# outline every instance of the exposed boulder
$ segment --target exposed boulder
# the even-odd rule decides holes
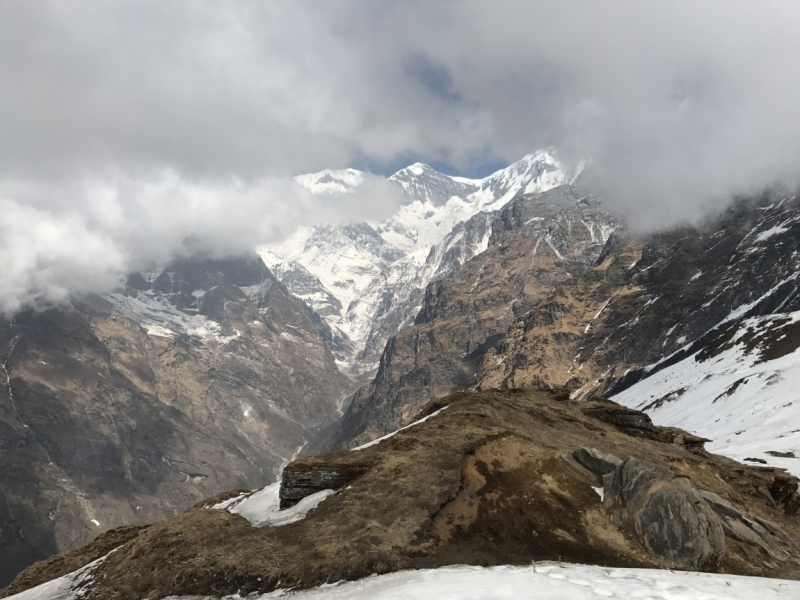
[[[622,462],[622,460],[613,455],[599,451],[593,448],[579,448],[572,453],[572,456],[583,466],[601,477],[615,470]]]
[[[558,457],[561,467],[566,474],[595,488],[603,488],[603,483],[602,476],[588,469],[577,461],[573,455],[568,453],[561,453]]]
[[[319,460],[319,457],[313,457],[318,460],[310,459],[289,464],[283,471],[279,495],[281,509],[291,507],[306,497],[324,490],[338,489],[346,485],[361,475],[369,469],[369,464],[340,464]]]
[[[800,495],[798,492],[799,483],[797,478],[791,475],[785,474],[777,474],[769,488],[769,492],[777,504],[783,506],[786,513],[792,515],[796,514],[800,508]]]
[[[601,421],[615,425],[630,434],[637,435],[645,435],[654,429],[652,421],[646,413],[636,410],[609,403],[604,403],[598,406],[591,406],[584,410],[584,413]]]
[[[787,537],[779,527],[764,520],[751,517],[738,509],[733,504],[716,494],[701,490],[700,494],[718,516],[725,532],[728,536],[743,542],[758,546],[765,550],[769,555],[780,560],[786,560],[787,555],[778,549],[776,543],[770,544],[771,535],[776,538],[775,542],[779,541],[786,541]]]
[[[620,524],[633,528],[649,552],[665,565],[674,568],[693,570],[712,570],[718,566],[725,549],[725,536],[719,519],[709,507],[688,478],[680,477],[657,465],[630,456],[615,471],[605,476],[604,507],[612,511],[613,518]]]

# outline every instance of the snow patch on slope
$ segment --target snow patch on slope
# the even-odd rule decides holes
[[[136,321],[146,329],[147,335],[170,338],[185,334],[191,336],[198,337],[204,341],[215,340],[219,342],[225,342],[230,340],[223,336],[219,324],[199,314],[190,315],[179,310],[167,302],[161,301],[145,293],[141,292],[134,297],[121,293],[113,293],[102,296],[126,316]]]
[[[445,406],[436,411],[395,431],[357,447],[350,449],[353,451],[359,451],[378,444],[392,437],[401,431],[405,430],[420,424],[434,417],[449,407]]]
[[[788,343],[793,324],[800,322],[800,312],[749,318],[739,324],[732,338],[719,353],[705,359],[701,351],[644,379],[613,398],[620,403],[647,412],[656,424],[679,427],[712,440],[706,446],[708,450],[741,461],[747,458],[757,458],[800,476],[800,348],[775,358],[765,358],[765,350],[781,342]],[[798,458],[776,457],[766,452],[793,452]]]
[[[77,600],[85,596],[85,586],[91,582],[93,570],[106,558],[102,557],[73,572],[50,581],[33,588],[9,597],[14,600]]]
[[[281,510],[279,494],[281,482],[279,481],[257,491],[243,494],[214,505],[211,509],[224,509],[233,514],[238,514],[246,519],[255,527],[262,527],[266,526],[277,527],[303,520],[309,512],[318,507],[320,503],[335,492],[335,490],[324,490],[305,497],[292,507]]]

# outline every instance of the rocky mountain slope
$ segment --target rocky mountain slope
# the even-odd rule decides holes
[[[623,239],[609,247],[600,266],[556,290],[548,300],[529,314],[507,338],[507,359],[552,345],[539,336],[554,332],[560,327],[571,327],[569,351],[575,351],[552,383],[572,388],[581,397],[602,390],[618,391],[654,370],[647,365],[658,362],[660,369],[701,348],[747,316],[789,312],[797,309],[796,267],[800,222],[800,201],[785,194],[769,194],[761,198],[739,202],[703,226],[658,233],[643,240]],[[501,370],[487,368],[486,384],[525,385],[542,370],[540,364],[528,358],[511,362]],[[557,315],[557,323],[547,315]],[[618,382],[630,370],[624,382]]]
[[[632,406],[649,411],[663,424],[679,425],[715,440],[713,449],[738,458],[754,457],[800,472],[800,465],[765,453],[800,450],[796,430],[800,429],[800,417],[794,407],[799,394],[789,378],[799,342],[792,325],[798,308],[797,262],[800,237],[800,199],[780,191],[733,205],[725,213],[698,228],[683,228],[655,235],[643,241],[621,240],[608,249],[602,265],[563,286],[510,329],[503,341],[488,353],[476,377],[477,387],[547,385],[567,385],[577,398],[605,392]],[[725,389],[716,390],[726,380]]]
[[[666,568],[799,579],[800,575],[797,479],[773,468],[743,465],[703,450],[703,440],[679,429],[654,427],[646,415],[602,399],[571,401],[566,392],[512,390],[450,396],[429,406],[414,425],[360,449],[299,459],[286,466],[281,483],[254,493],[234,493],[207,500],[184,513],[143,529],[118,532],[116,551],[108,553],[107,544],[90,545],[77,553],[37,565],[23,573],[5,593],[16,593],[97,560],[66,580],[65,594],[82,585],[83,598],[119,599],[160,598],[173,594],[226,595],[303,588],[401,570],[456,564],[529,564],[533,560],[553,560],[618,567]],[[44,587],[41,600],[54,600]]]
[[[343,418],[327,439],[320,438],[312,448],[352,446],[381,435],[402,425],[432,399],[468,387],[484,354],[503,336],[509,326],[547,296],[554,287],[592,268],[618,221],[606,212],[595,198],[587,196],[568,186],[562,186],[545,193],[525,195],[511,202],[493,217],[486,250],[447,275],[428,286],[414,324],[399,331],[388,343],[381,358],[380,368],[373,382],[358,391]]]
[[[792,407],[797,394],[791,384],[774,387],[791,372],[796,345],[792,325],[798,306],[796,274],[800,236],[800,200],[784,191],[773,191],[760,197],[736,202],[728,210],[697,227],[683,227],[638,238],[619,232],[605,240],[605,248],[592,250],[595,261],[565,275],[552,248],[531,230],[519,229],[516,240],[476,256],[459,270],[430,285],[416,324],[399,332],[388,344],[378,376],[369,388],[362,389],[335,432],[322,444],[353,445],[403,425],[423,401],[460,389],[567,386],[577,399],[599,394],[620,394],[621,401],[644,410],[664,410],[662,424],[679,425],[712,437],[723,436],[733,457],[746,458],[733,448],[742,432],[751,428],[754,457],[782,466],[794,465],[791,460],[764,454],[799,450],[795,438],[800,422]],[[729,391],[724,415],[714,417],[727,428],[717,430],[705,421],[723,404],[695,412],[693,401],[712,380],[726,381],[733,376],[732,365],[752,365],[754,376]],[[753,342],[730,342],[733,334],[752,339],[759,327],[744,319],[771,315],[763,322],[765,347],[778,344],[768,360],[783,360],[774,368],[764,362]],[[721,364],[701,362],[714,345],[726,348]],[[557,261],[538,263],[539,275],[530,269],[545,248]],[[477,304],[482,280],[493,293]],[[473,304],[495,310],[483,318]],[[509,308],[504,318],[496,319],[497,307]],[[670,404],[684,393],[688,401]],[[744,376],[744,372],[724,385],[732,385]],[[518,276],[511,291],[504,286]]]
[[[542,191],[575,180],[584,164],[567,165],[559,162],[552,151],[541,151],[525,157],[516,163],[483,179],[475,180],[446,176],[423,164],[413,164],[387,179],[404,200],[397,213],[386,221],[300,229],[285,242],[262,247],[259,251],[265,261],[287,287],[326,320],[336,337],[335,351],[342,367],[357,380],[373,373],[387,339],[416,315],[424,288],[431,279],[459,266],[465,260],[485,249],[488,236],[485,230],[474,234],[475,224],[466,232],[461,225],[480,213],[496,211],[518,194]],[[349,193],[363,181],[358,172],[352,170],[328,171],[298,177],[297,182],[316,194]],[[454,244],[458,246],[457,260],[452,260]]]
[[[157,273],[132,275],[125,290],[103,297],[96,296],[74,302],[72,308],[23,313],[0,323],[0,494],[0,582],[8,583],[21,568],[50,555],[79,546],[112,527],[151,522],[179,512],[202,498],[225,489],[257,486],[276,478],[280,468],[316,430],[335,419],[346,383],[309,312],[255,256],[224,260],[196,260],[179,262]]]
[[[598,198],[567,184],[581,168],[561,166],[550,153],[538,153],[481,181],[448,177],[416,164],[389,179],[407,201],[389,221],[302,229],[282,245],[260,249],[275,274],[257,257],[179,262],[159,272],[133,274],[122,291],[76,302],[71,309],[22,314],[0,325],[0,537],[0,581],[7,581],[27,563],[80,544],[116,525],[133,524],[134,528],[109,531],[88,548],[30,570],[22,581],[79,567],[123,543],[129,548],[169,547],[185,560],[184,525],[205,545],[216,535],[225,547],[206,557],[211,579],[195,579],[215,590],[268,589],[279,579],[314,586],[325,572],[348,578],[382,570],[463,562],[512,562],[579,546],[609,564],[678,565],[643,537],[637,513],[649,501],[620,491],[642,474],[687,500],[699,522],[720,521],[704,533],[703,550],[684,567],[795,577],[794,566],[779,558],[796,551],[776,531],[755,518],[777,520],[774,511],[794,511],[796,481],[779,468],[800,474],[800,398],[795,384],[798,359],[800,198],[779,189],[737,203],[701,225],[633,236]],[[200,508],[179,517],[179,530],[156,524],[138,537],[140,525],[166,516],[222,489],[253,488],[272,480],[307,441],[304,452],[357,447],[410,424],[433,401],[460,391],[479,391],[459,425],[472,432],[474,414],[528,422],[511,409],[535,416],[536,426],[499,425],[490,436],[524,437],[557,417],[592,438],[584,443],[567,435],[572,451],[550,438],[534,442],[568,455],[548,477],[590,481],[606,495],[602,533],[571,523],[558,542],[548,531],[539,547],[516,539],[505,521],[524,505],[493,486],[509,502],[482,512],[490,526],[468,520],[484,501],[462,460],[477,448],[469,436],[435,456],[421,455],[436,445],[404,432],[376,445],[400,454],[360,463],[374,448],[294,461],[285,473],[281,499],[306,502],[293,514],[273,509],[285,521],[310,507],[305,491],[324,492],[305,475],[320,466],[337,492],[308,514],[322,517],[330,549],[307,561],[305,540],[319,532],[298,523],[266,542],[234,520]],[[408,514],[387,539],[357,517],[342,526],[325,506],[350,515],[343,480],[372,481],[368,466],[397,498],[417,480],[390,484],[379,478],[403,471],[406,459],[436,464],[444,484],[425,480],[424,507],[399,504]],[[351,170],[320,172],[297,180],[314,193],[345,194],[361,185],[363,174]],[[601,395],[653,416],[659,430],[641,413],[616,407],[613,425],[641,437],[635,452],[596,423],[607,404],[592,399]],[[475,472],[516,485],[518,463],[505,465],[510,448],[502,446]],[[196,571],[152,568],[152,589],[194,590],[187,581]],[[533,388],[565,390],[583,406],[562,400],[556,413],[536,403],[545,396],[495,392]],[[275,490],[238,499],[255,514],[278,501]],[[97,567],[128,590],[139,590],[113,559]],[[272,561],[267,566],[226,545],[243,540]],[[616,484],[596,478],[598,456],[623,478]],[[714,451],[750,463],[750,468],[704,454],[702,437]],[[495,531],[506,532],[510,546],[484,545]],[[588,506],[570,483],[563,492],[583,511]],[[356,503],[378,524],[384,518],[368,509],[361,491]],[[466,493],[450,485],[447,473],[460,473]],[[146,561],[150,550],[124,556]],[[428,419],[439,424],[451,408]]]

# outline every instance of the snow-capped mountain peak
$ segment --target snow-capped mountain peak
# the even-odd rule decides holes
[[[349,168],[340,170],[327,169],[315,173],[300,175],[294,178],[297,183],[303,187],[316,194],[324,193],[329,194],[335,194],[348,193],[354,191],[363,181],[365,173],[355,169]]]
[[[435,206],[444,205],[451,197],[456,196],[463,198],[479,190],[478,181],[460,178],[458,179],[439,172],[424,163],[416,163],[399,171],[390,177],[388,181],[396,186],[402,195],[411,203],[416,201]]]
[[[480,180],[473,180],[480,190],[472,195],[473,203],[480,205],[482,210],[495,210],[501,207],[516,195],[522,193],[539,193],[560,185],[573,183],[585,166],[585,161],[574,163],[564,163],[558,158],[554,149],[550,148],[525,155],[522,159]]]
[[[264,260],[277,273],[289,273],[294,279],[282,282],[327,320],[332,329],[349,338],[355,355],[338,357],[351,363],[366,346],[374,324],[367,323],[375,316],[385,315],[396,298],[395,291],[409,287],[424,289],[431,277],[443,275],[439,268],[425,267],[425,259],[432,251],[435,257],[446,250],[435,250],[459,224],[467,221],[479,213],[497,210],[517,195],[544,191],[560,185],[573,183],[584,164],[563,164],[553,149],[545,149],[527,155],[509,166],[481,179],[472,179],[447,175],[423,163],[415,163],[398,171],[387,179],[405,200],[395,215],[385,221],[331,226],[323,225],[299,231],[281,244],[271,244],[258,250]],[[322,171],[296,177],[297,183],[316,194],[341,194],[351,192],[363,183],[365,174],[354,169]],[[486,247],[481,234],[463,250],[461,259],[466,260]],[[391,319],[399,325],[406,319],[406,315]],[[341,305],[341,312],[334,315],[331,306]],[[413,297],[406,289],[402,297]]]

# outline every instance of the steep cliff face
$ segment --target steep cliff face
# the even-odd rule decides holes
[[[74,303],[71,308],[24,314],[0,323],[0,356],[4,371],[0,376],[0,581],[8,582],[24,565],[85,543],[104,530],[124,524],[149,522],[170,515],[220,490],[260,485],[275,478],[279,468],[315,430],[334,419],[345,382],[306,310],[256,257],[219,261],[196,260],[177,263],[159,273],[132,275],[125,291]]]
[[[563,186],[542,194],[524,196],[508,204],[493,220],[488,249],[442,279],[428,285],[416,322],[390,339],[382,356],[379,370],[373,382],[358,391],[342,420],[327,442],[333,446],[356,445],[399,427],[430,400],[469,386],[484,355],[506,331],[509,325],[543,299],[556,286],[590,269],[599,256],[609,236],[618,223],[604,211],[597,201],[568,186]]]
[[[360,372],[367,374],[374,373],[387,342],[397,332],[404,327],[412,324],[423,303],[426,287],[429,282],[461,267],[469,259],[485,250],[488,246],[492,223],[498,213],[494,212],[482,212],[459,224],[439,243],[426,250],[416,251],[393,263],[371,282],[359,297],[351,304],[346,317],[352,321],[351,330],[358,331],[358,338],[364,340],[364,348],[356,355],[355,362]]]
[[[784,194],[768,194],[761,198],[739,202],[718,217],[698,228],[687,227],[653,235],[643,241],[621,240],[609,247],[599,266],[562,285],[509,329],[502,342],[485,355],[478,379],[482,387],[513,387],[540,384],[569,387],[576,397],[588,397],[597,393],[615,393],[705,348],[746,317],[792,312],[799,309],[797,273],[800,241],[800,201]]]

